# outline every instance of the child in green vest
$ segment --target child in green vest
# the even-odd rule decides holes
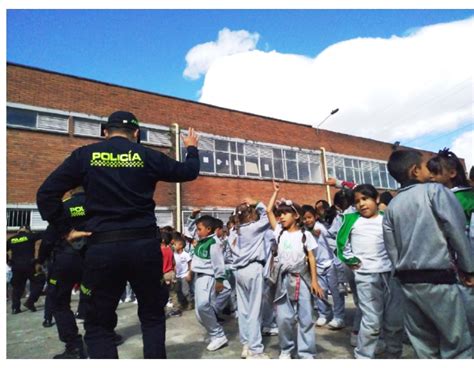
[[[195,277],[194,291],[195,289],[195,310],[196,316],[199,322],[206,330],[210,338],[207,350],[214,351],[226,345],[228,341],[222,326],[218,323],[213,303],[217,295],[224,290],[225,272],[224,259],[219,240],[215,235],[215,219],[205,214],[195,221],[196,229],[196,233],[199,239],[195,247],[191,265]]]
[[[354,189],[354,201],[357,212],[344,215],[342,226],[337,235],[337,257],[354,270],[359,302],[359,307],[362,313],[362,318],[354,352],[355,358],[374,358],[378,339],[383,330],[386,348],[385,352],[388,357],[399,358],[402,353],[403,322],[401,289],[396,279],[392,277],[392,264],[385,248],[382,223],[383,213],[379,212],[377,203],[378,192],[371,184],[361,184]]]
[[[439,150],[438,154],[427,162],[427,166],[432,175],[432,180],[442,184],[451,190],[459,201],[464,211],[467,221],[466,232],[470,241],[471,247],[474,247],[474,189],[469,184],[463,165],[456,155],[448,149]],[[474,344],[474,288],[469,288],[460,283],[458,285],[461,291],[469,324],[470,332],[473,344]]]

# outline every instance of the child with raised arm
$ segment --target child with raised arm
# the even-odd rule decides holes
[[[316,354],[316,342],[313,321],[312,293],[323,299],[324,293],[318,283],[315,257],[312,251],[317,248],[317,244],[311,233],[304,229],[302,221],[303,214],[300,206],[289,200],[282,200],[277,203],[276,210],[279,217],[279,225],[273,210],[280,188],[279,184],[274,182],[274,191],[267,208],[267,212],[270,223],[275,232],[275,236],[277,240],[278,270],[273,270],[273,274],[276,274],[276,288],[275,299],[280,348],[280,359],[289,359],[293,356],[299,358],[314,359]]]
[[[420,152],[415,150],[400,150],[392,153],[387,164],[390,175],[402,185],[397,195],[391,202],[384,215],[383,225],[385,246],[395,269],[395,275],[401,282],[405,298],[405,328],[418,358],[464,358],[469,360],[472,356],[471,341],[466,314],[460,291],[457,285],[457,272],[465,286],[474,287],[474,253],[465,234],[466,219],[461,206],[452,192],[441,184],[428,182],[432,177],[426,166],[426,160]],[[453,254],[455,255],[455,268]]]
[[[247,197],[235,210],[236,214],[235,236],[230,237],[235,272],[240,340],[243,346],[241,358],[269,358],[264,352],[264,347],[262,342],[261,327],[261,309],[264,286],[264,273],[265,257],[264,238],[265,232],[270,226],[267,216],[265,204]]]

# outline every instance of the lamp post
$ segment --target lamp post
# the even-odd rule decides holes
[[[328,178],[328,173],[326,157],[326,152],[325,148],[322,146],[320,147],[322,160],[323,167],[324,181],[327,182]],[[331,116],[335,114],[339,111],[339,108],[335,108],[337,109],[332,110],[328,116],[327,116],[316,126],[313,125],[313,128],[316,128],[316,133],[319,133],[319,127]],[[329,185],[326,185],[326,192],[327,200],[330,205],[332,205],[331,194]]]
[[[319,127],[331,116],[335,114],[339,111],[339,108],[335,108],[337,109],[332,110],[329,115],[324,118],[315,128],[316,128],[317,132],[319,132]]]

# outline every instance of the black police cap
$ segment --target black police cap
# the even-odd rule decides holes
[[[139,129],[139,124],[138,120],[133,113],[125,111],[117,111],[112,113],[109,117],[107,122],[106,127],[115,127],[133,129]]]

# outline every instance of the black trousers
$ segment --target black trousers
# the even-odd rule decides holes
[[[82,257],[77,253],[69,253],[58,251],[55,253],[54,260],[50,266],[48,283],[47,300],[55,320],[60,340],[66,344],[66,349],[76,348],[82,346],[82,337],[79,333],[74,314],[70,309],[71,294],[74,284],[78,283],[82,280],[83,262]]]
[[[159,239],[141,239],[136,240],[89,245],[85,255],[83,280],[81,286],[81,293],[84,294],[85,318],[84,327],[86,332],[84,337],[90,358],[118,358],[118,353],[114,341],[114,329],[117,323],[116,307],[128,280],[138,299],[138,316],[141,324],[144,358],[166,358],[165,341],[166,327],[164,309],[168,299],[168,291],[162,283],[162,257]]]
[[[13,290],[12,291],[12,309],[19,309],[21,304],[21,298],[24,292],[27,280],[31,281],[30,282],[30,293],[26,303],[33,304],[38,300],[41,295],[45,280],[44,274],[35,274],[34,266],[29,264],[23,265],[12,265],[12,280],[11,282]]]

